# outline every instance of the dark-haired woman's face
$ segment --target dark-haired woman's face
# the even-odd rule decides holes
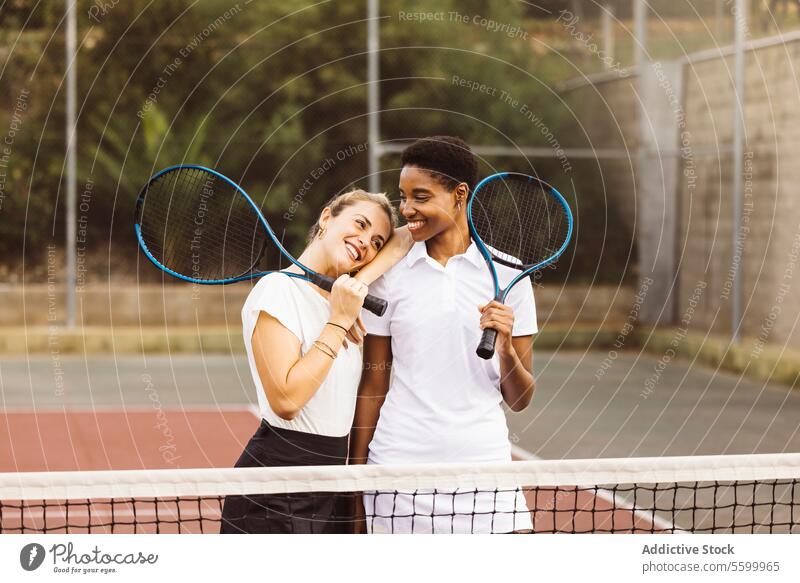
[[[454,192],[446,187],[428,171],[414,166],[404,166],[401,172],[399,184],[400,196],[400,212],[407,221],[410,233],[414,241],[425,241],[437,235],[456,224],[456,217],[464,212],[463,207],[459,210],[456,205],[456,198]]]

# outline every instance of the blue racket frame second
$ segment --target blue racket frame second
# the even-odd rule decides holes
[[[570,208],[566,200],[560,192],[551,185],[539,179],[525,174],[509,172],[502,172],[487,177],[480,181],[469,198],[466,211],[470,233],[486,263],[488,267],[493,281],[494,291],[494,300],[504,304],[508,294],[515,284],[524,278],[554,262],[563,254],[572,238],[573,230],[573,216]],[[521,271],[504,289],[500,288],[499,281],[493,257],[490,251],[479,235],[472,219],[472,207],[476,196],[485,185],[496,180],[501,180],[508,177],[523,177],[544,187],[563,208],[568,220],[568,231],[564,242],[558,250],[548,258]],[[494,355],[494,348],[497,332],[488,328],[484,333],[480,344],[476,352],[481,358],[488,359]]]
[[[242,281],[256,279],[272,273],[281,273],[288,276],[308,281],[329,292],[334,281],[330,278],[319,274],[311,270],[295,259],[283,245],[277,237],[259,208],[252,199],[241,187],[226,176],[215,170],[201,165],[192,164],[172,165],[160,171],[151,177],[139,195],[136,202],[136,219],[134,228],[139,246],[147,258],[157,267],[166,273],[180,280],[203,285],[225,285]],[[248,203],[251,207],[266,231],[273,244],[277,247],[281,254],[304,272],[304,274],[298,274],[285,271],[271,271],[253,272],[230,278],[210,280],[197,279],[174,271],[157,260],[148,248],[142,236],[141,227],[138,221],[140,207],[145,200],[145,195],[149,186],[156,180],[166,173],[182,169],[194,169],[210,173],[233,187]],[[365,299],[364,307],[381,317],[386,310],[387,304],[385,300],[370,295]],[[261,259],[260,255],[256,262]]]

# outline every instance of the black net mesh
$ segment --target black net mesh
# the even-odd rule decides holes
[[[619,475],[619,483],[572,485],[550,485],[555,480],[563,484],[585,480],[596,461],[588,460],[475,465],[449,473],[446,465],[403,471],[397,468],[354,466],[314,468],[262,468],[243,470],[153,470],[132,483],[128,472],[103,472],[102,483],[95,483],[95,472],[74,472],[66,482],[56,473],[27,477],[23,474],[0,474],[0,533],[200,533],[204,532],[329,533],[363,532],[378,533],[683,533],[800,533],[800,459],[794,454],[765,455],[760,465],[715,469],[716,462],[688,458],[625,460],[630,467],[605,469],[601,476]],[[553,463],[571,465],[566,473],[553,468]],[[684,481],[687,475],[704,476],[697,481]]]

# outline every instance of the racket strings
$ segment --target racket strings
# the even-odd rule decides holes
[[[248,245],[235,234],[252,230],[252,221],[239,220],[236,213],[230,213],[226,223],[223,210],[209,209],[206,201],[213,192],[210,184],[201,182],[204,173],[185,169],[183,176],[169,176],[169,180],[162,188],[160,195],[149,188],[146,203],[159,202],[163,204],[151,204],[145,212],[147,217],[145,224],[157,227],[153,237],[147,237],[155,243],[156,250],[161,250],[164,265],[183,266],[184,272],[189,267],[186,263],[187,244],[191,253],[193,271],[197,271],[203,263],[216,267],[224,262],[235,271],[241,268],[234,259],[244,257],[245,269],[253,262],[247,258],[253,255],[252,245]],[[197,205],[192,204],[189,193],[201,193],[201,198],[195,198]],[[219,271],[213,269],[205,274],[214,277]],[[204,186],[209,192],[203,193]],[[207,177],[216,178],[212,174]],[[209,211],[216,214],[209,215]]]
[[[471,209],[472,220],[477,233],[492,255],[502,263],[521,269],[528,268],[547,260],[558,252],[566,239],[569,231],[569,219],[561,203],[552,195],[548,186],[524,175],[511,175],[486,183],[475,193]]]
[[[225,279],[242,275],[250,271],[260,259],[265,243],[258,217],[245,198],[234,187],[212,173],[194,168],[181,168],[163,175],[148,185],[140,217],[142,237],[150,252],[160,263],[181,274],[202,280]]]
[[[180,229],[174,225],[181,221],[188,225],[193,221],[193,215],[184,213],[182,214],[172,210],[169,214],[153,212],[147,219],[151,222],[160,221],[165,222],[169,220],[172,224],[167,229],[161,228],[155,232],[161,231],[161,241],[156,237],[150,237],[153,241],[153,246],[148,245],[151,250],[154,248],[162,249],[162,245],[166,240],[167,234],[170,238],[176,236]],[[239,251],[246,251],[250,249],[250,245],[245,246],[241,244],[247,242],[239,241],[240,237],[228,236],[230,234],[243,231],[253,226],[244,222],[231,219],[222,227],[225,231],[223,234],[222,240],[227,248],[236,246]],[[194,228],[190,229],[183,229],[183,234],[194,238],[196,234]],[[178,247],[169,247],[174,255],[181,252]],[[194,243],[198,244],[203,237],[198,237]],[[220,237],[215,237],[215,242]]]
[[[247,272],[258,259],[259,252],[254,246],[258,226],[257,219],[246,201],[233,187],[221,181],[214,175],[206,174],[206,181],[200,176],[193,186],[201,192],[196,208],[187,215],[175,219],[184,221],[188,218],[195,223],[194,236],[188,244],[192,255],[192,268],[196,276],[205,279],[217,279],[236,276]],[[183,257],[184,250],[175,246],[176,259]],[[213,197],[214,204],[208,204]]]

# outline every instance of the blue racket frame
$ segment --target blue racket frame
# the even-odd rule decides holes
[[[134,227],[139,246],[147,258],[157,267],[166,273],[180,280],[203,285],[225,285],[242,281],[256,279],[272,273],[279,273],[292,277],[308,281],[330,292],[334,279],[318,274],[295,259],[281,243],[258,207],[249,195],[236,183],[216,170],[200,165],[192,164],[172,165],[160,171],[150,178],[137,199],[136,204],[136,219]],[[210,173],[224,181],[234,188],[248,203],[252,208],[272,242],[286,259],[303,271],[304,275],[283,271],[270,271],[254,272],[231,278],[208,280],[197,279],[177,272],[160,263],[153,255],[143,239],[140,225],[138,221],[140,207],[145,200],[145,195],[149,186],[164,174],[181,169],[194,169]],[[364,302],[364,307],[378,316],[382,316],[388,304],[383,299],[368,295]]]
[[[494,300],[499,302],[504,303],[509,292],[515,284],[532,273],[556,261],[566,249],[572,238],[574,221],[571,210],[566,200],[559,191],[549,184],[539,179],[522,173],[502,172],[487,177],[481,180],[470,195],[466,210],[470,233],[487,265],[493,279],[494,293]],[[472,207],[476,196],[485,185],[491,182],[512,176],[517,177],[523,177],[544,187],[563,208],[568,220],[568,231],[563,244],[552,256],[532,266],[523,269],[504,289],[500,288],[497,272],[494,264],[495,260],[490,251],[479,235],[472,219]],[[482,358],[487,359],[493,357],[496,338],[496,331],[487,328],[476,353]],[[502,264],[509,265],[509,264],[498,259]]]

